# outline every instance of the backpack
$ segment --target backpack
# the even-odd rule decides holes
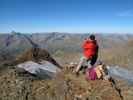
[[[96,68],[91,67],[93,68],[89,68],[86,70],[86,74],[85,77],[86,75],[86,80],[96,80],[97,79],[97,75],[95,69]]]

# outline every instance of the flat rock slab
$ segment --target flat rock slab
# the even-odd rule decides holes
[[[57,72],[61,70],[56,66],[52,64],[47,61],[45,61],[38,63],[32,61],[28,61],[17,65],[16,67],[24,70],[30,73],[38,76],[42,78],[51,77],[51,78],[54,77]]]

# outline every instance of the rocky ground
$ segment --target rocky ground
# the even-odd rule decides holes
[[[62,72],[58,73],[58,74],[55,79],[49,80],[40,80],[35,77],[36,76],[31,76],[30,74],[26,73],[19,73],[13,68],[8,67],[3,70],[1,70],[0,75],[0,100],[121,100],[121,99],[119,95],[115,89],[111,86],[111,83],[104,80],[88,81],[86,81],[83,74],[77,76],[74,74],[69,70],[64,68]],[[124,82],[117,81],[118,85],[118,86],[121,90],[124,100],[132,100],[133,98],[133,87],[128,86],[123,83]]]

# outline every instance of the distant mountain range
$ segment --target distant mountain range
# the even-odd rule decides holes
[[[51,33],[44,33],[26,34],[14,32],[10,34],[0,34],[0,53],[5,52],[9,53],[10,52],[14,53],[15,54],[22,52],[25,50],[30,48],[34,46],[33,45],[31,42],[32,42],[37,45],[41,48],[45,48],[47,50],[51,53],[53,53],[59,50],[61,51],[72,52],[80,52],[82,51],[81,47],[82,43],[83,40],[89,36],[89,34],[77,34],[59,33],[55,32]],[[117,46],[121,46],[128,41],[133,39],[133,35],[129,34],[96,34],[96,37],[100,46],[100,48],[113,48]]]

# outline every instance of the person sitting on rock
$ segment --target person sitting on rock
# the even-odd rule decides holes
[[[83,47],[82,45],[83,51],[83,57],[81,57],[80,61],[75,71],[77,74],[81,68],[81,66],[82,66],[84,62],[88,62],[88,66],[89,68],[91,64],[92,67],[96,62],[98,57],[98,47],[99,49],[97,42],[96,38],[95,40],[95,35],[92,34],[88,37],[90,38],[85,39],[84,43],[83,41]]]

